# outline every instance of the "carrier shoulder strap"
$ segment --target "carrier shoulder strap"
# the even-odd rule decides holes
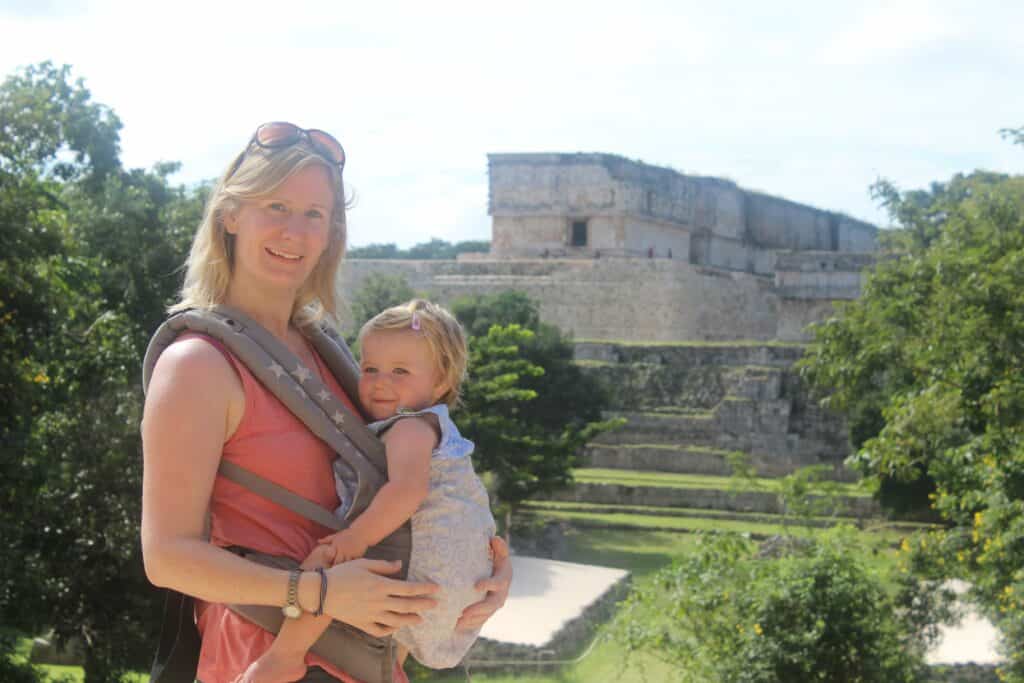
[[[329,445],[354,472],[357,484],[353,493],[353,502],[342,528],[368,507],[375,493],[386,482],[387,466],[383,444],[299,359],[284,343],[242,312],[226,306],[219,306],[211,310],[192,309],[174,315],[162,324],[150,340],[143,365],[143,389],[147,389],[158,358],[181,334],[190,331],[207,335],[223,343],[250,371],[271,392],[317,436]],[[302,330],[338,381],[353,400],[357,400],[358,370],[351,353],[338,334],[326,326],[311,325]],[[242,468],[222,461],[219,473],[247,487],[239,473]],[[264,480],[260,493],[276,490],[295,496],[275,483]],[[292,505],[273,499],[291,509]]]

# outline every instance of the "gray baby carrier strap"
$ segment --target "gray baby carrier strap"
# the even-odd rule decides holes
[[[176,314],[163,323],[149,343],[143,366],[143,387],[147,388],[159,355],[183,333],[197,332],[221,341],[245,367],[317,436],[330,446],[352,471],[355,484],[352,503],[344,519],[300,496],[233,463],[221,461],[218,474],[310,520],[334,530],[344,529],[369,506],[375,493],[387,482],[387,466],[383,444],[284,343],[240,311],[222,305],[212,310],[189,310]],[[311,650],[366,683],[391,683],[394,655],[392,638],[376,638],[336,620]],[[357,397],[358,369],[344,341],[329,326],[309,325],[302,331],[349,397]],[[369,559],[402,560],[401,579],[406,576],[411,548],[411,526],[408,521],[387,538],[365,552]],[[181,637],[163,635],[154,668],[153,683],[177,683],[186,679],[169,672],[181,668],[180,662],[161,664],[161,652],[170,651],[164,659],[190,659],[192,655],[172,652]],[[279,607],[229,604],[230,609],[271,632],[278,632],[283,616]],[[294,561],[264,555],[242,548],[230,549],[253,561],[283,568],[295,567]],[[165,614],[165,631],[172,626]],[[182,628],[179,614],[176,629]]]

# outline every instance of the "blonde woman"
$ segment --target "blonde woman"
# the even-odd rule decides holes
[[[276,399],[221,343],[203,335],[187,334],[167,348],[156,363],[147,394],[143,424],[144,458],[142,538],[146,570],[151,582],[197,598],[197,624],[203,639],[197,676],[204,683],[276,683],[262,675],[256,663],[275,637],[227,609],[228,602],[283,606],[289,591],[290,572],[255,564],[225,549],[239,546],[300,561],[314,550],[321,528],[216,475],[221,458],[228,459],[330,510],[339,506],[330,467],[335,455]],[[343,147],[329,134],[281,122],[261,125],[214,188],[190,253],[181,300],[171,311],[227,304],[247,314],[289,347],[355,415],[360,413],[299,330],[303,323],[335,312],[335,277],[346,246]],[[327,568],[323,612],[378,637],[420,622],[420,614],[434,606],[435,585],[387,578],[399,570],[398,564],[360,559]],[[475,630],[504,603],[512,576],[506,546],[494,538],[495,573],[477,585],[487,596],[464,611],[458,627]],[[321,578],[314,572],[303,572],[297,582],[297,604],[306,608],[320,603]],[[309,654],[306,681],[355,681],[328,663]],[[209,542],[203,530],[209,515]],[[396,681],[407,680],[398,669]]]

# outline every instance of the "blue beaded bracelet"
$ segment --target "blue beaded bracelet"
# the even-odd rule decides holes
[[[321,580],[320,589],[320,596],[318,608],[313,614],[317,617],[322,616],[324,612],[323,612],[326,594],[327,584],[327,580],[325,572],[321,566],[315,569],[319,575]]]

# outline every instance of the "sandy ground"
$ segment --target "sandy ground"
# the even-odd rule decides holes
[[[481,635],[492,640],[540,647],[548,643],[563,625],[580,614],[586,607],[598,599],[628,572],[622,570],[521,556],[512,556],[514,581],[506,606],[484,625]],[[997,633],[991,622],[969,609],[961,623],[952,627],[943,627],[940,641],[927,658],[930,664],[978,663],[987,664],[998,662]],[[960,594],[966,591],[966,585],[961,582],[951,582],[951,587]]]
[[[976,610],[968,608],[960,624],[956,626],[946,626],[941,629],[942,634],[939,643],[927,656],[928,664],[948,664],[974,662],[980,664],[992,664],[1001,661],[997,651],[998,633],[990,621],[980,615]],[[961,581],[952,581],[947,584],[958,594],[965,594],[968,585]]]
[[[496,641],[539,646],[546,645],[565,623],[578,616],[589,605],[598,599],[628,572],[622,570],[521,556],[512,556],[514,579],[508,600],[504,608],[497,612],[483,627],[481,636]]]

